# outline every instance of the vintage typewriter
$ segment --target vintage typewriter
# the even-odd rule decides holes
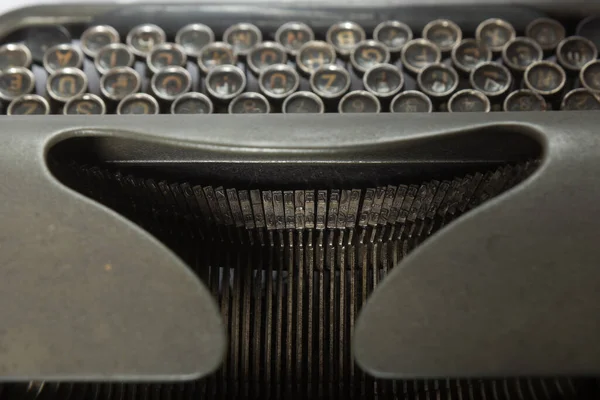
[[[600,398],[600,245],[600,59],[600,2],[502,1],[479,2],[375,1],[362,4],[324,3],[230,2],[47,5],[14,10],[0,17],[0,123],[0,399],[356,399],[539,400]]]

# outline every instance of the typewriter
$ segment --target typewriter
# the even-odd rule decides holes
[[[0,399],[154,400],[173,399],[316,399],[539,400],[600,398],[600,248],[598,241],[600,226],[600,3],[595,1],[408,1],[350,3],[334,1],[318,3],[282,2],[115,3],[38,5],[0,15],[0,362]]]

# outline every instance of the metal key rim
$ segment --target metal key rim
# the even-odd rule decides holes
[[[360,95],[361,96],[365,96],[371,99],[376,105],[376,111],[372,112],[376,114],[381,112],[381,104],[378,98],[370,92],[363,90],[356,90],[348,93],[343,96],[339,103],[338,108],[338,113],[343,114],[349,114],[343,111],[343,106],[345,102],[349,101],[352,97]]]
[[[192,86],[192,78],[189,72],[184,68],[180,66],[170,66],[158,70],[152,77],[150,83],[151,89],[155,95],[155,97],[159,97],[161,100],[168,101],[172,101],[183,94],[189,92]],[[181,76],[185,76],[186,84],[182,92],[176,95],[168,95],[160,94],[157,88],[156,83],[159,78],[162,74],[167,74],[169,73],[176,74],[180,74]]]
[[[426,24],[422,32],[422,37],[434,43],[443,52],[450,52],[454,48],[460,44],[462,40],[462,30],[457,24],[450,20],[446,19],[437,19]],[[441,47],[430,39],[428,38],[428,34],[430,30],[434,27],[440,24],[444,27],[449,27],[456,32],[457,37],[454,43],[450,46]]]
[[[292,67],[286,64],[275,64],[270,66],[263,69],[258,77],[258,81],[259,87],[262,93],[266,96],[273,99],[278,100],[282,99],[290,95],[298,90],[300,83],[300,77],[297,71]],[[294,84],[292,88],[284,93],[280,94],[272,93],[266,89],[263,83],[263,80],[266,74],[275,71],[284,71],[288,72],[294,76]]]
[[[266,97],[259,93],[255,92],[246,92],[240,94],[233,99],[230,103],[228,107],[228,114],[239,114],[233,112],[233,109],[238,102],[249,99],[258,99],[264,102],[266,106],[266,112],[262,113],[255,113],[259,115],[269,114],[271,111],[271,107],[269,102]],[[252,113],[243,113],[246,114],[252,115]]]
[[[539,44],[534,40],[528,37],[516,37],[507,42],[506,44],[502,49],[501,53],[503,62],[510,68],[516,71],[520,72],[524,72],[531,63],[543,60],[543,50]],[[509,47],[520,42],[524,42],[533,47],[537,51],[536,59],[528,65],[524,67],[514,63],[510,59],[508,55],[508,51]]]
[[[289,103],[298,97],[306,97],[310,98],[316,102],[319,106],[319,110],[316,114],[323,114],[325,110],[325,106],[323,100],[319,96],[312,92],[306,91],[299,91],[292,94],[285,99],[282,106],[282,114],[291,114],[286,111],[287,107]]]
[[[167,67],[160,67],[158,69],[152,62],[152,58],[153,54],[157,51],[164,50],[174,50],[180,53],[182,58],[182,62],[178,65],[172,65],[166,66],[169,67],[173,66],[177,66],[184,67],[187,63],[187,54],[183,48],[183,47],[178,44],[174,43],[161,43],[161,44],[154,46],[152,50],[148,54],[146,58],[146,64],[152,73],[156,73],[160,70]]]
[[[378,41],[374,40],[365,40],[358,43],[352,50],[350,54],[350,60],[353,67],[359,72],[364,74],[369,68],[366,68],[358,64],[356,54],[359,48],[366,46],[373,47],[377,47],[381,49],[384,55],[384,59],[378,63],[384,64],[389,63],[391,56],[389,50],[384,44]]]
[[[431,113],[433,110],[433,105],[432,101],[428,96],[421,92],[416,90],[410,90],[397,94],[392,100],[390,104],[390,113],[398,113],[394,109],[397,101],[404,97],[413,96],[419,97],[420,99],[425,101],[428,105],[428,109],[427,113]]]
[[[449,99],[448,104],[448,112],[459,112],[452,110],[452,105],[454,101],[458,98],[463,96],[468,95],[474,96],[480,99],[485,104],[485,108],[482,112],[490,112],[491,108],[491,103],[488,97],[483,93],[477,90],[473,89],[464,89],[457,92]]]
[[[13,115],[12,112],[16,104],[26,101],[37,101],[43,104],[45,111],[43,115],[50,115],[50,106],[48,101],[42,96],[35,94],[24,94],[12,100],[8,106],[7,111],[7,115]]]
[[[376,26],[373,32],[373,38],[378,41],[384,44],[388,49],[392,53],[399,53],[403,48],[406,44],[413,40],[413,33],[411,28],[406,24],[402,22],[394,20],[388,20],[380,23]],[[395,47],[390,47],[385,44],[379,37],[381,30],[389,26],[397,28],[404,30],[407,34],[407,38],[405,42],[401,46]]]
[[[286,64],[288,60],[286,48],[277,42],[270,41],[266,41],[254,46],[248,54],[247,61],[248,66],[254,74],[258,75],[261,73],[261,69],[254,63],[253,56],[253,52],[264,49],[276,49],[281,52],[283,56],[282,60],[279,64]],[[266,66],[262,69],[270,67],[271,66]]]
[[[426,67],[418,68],[412,65],[407,61],[406,54],[408,50],[411,46],[420,45],[426,46],[431,48],[435,50],[436,54],[436,58],[431,64],[440,63],[442,58],[440,49],[432,42],[426,39],[414,39],[406,43],[403,47],[401,54],[401,60],[403,68],[405,68],[410,72],[414,74],[418,74],[422,69]]]
[[[210,95],[220,100],[232,100],[244,91],[247,83],[245,74],[243,72],[239,67],[232,65],[220,65],[210,70],[206,78],[206,88]],[[217,73],[221,73],[224,72],[233,72],[237,74],[241,79],[242,83],[238,89],[233,93],[227,95],[223,95],[215,92],[212,88],[209,82],[213,75]]]
[[[95,67],[102,76],[112,69],[117,68],[129,67],[133,67],[135,60],[135,55],[133,54],[128,46],[122,43],[113,43],[103,47],[100,51],[99,51],[94,59],[94,63]],[[109,50],[125,50],[129,57],[129,61],[127,65],[119,67],[107,68],[103,67],[100,63],[100,55]]]
[[[67,48],[72,51],[76,53],[79,58],[78,63],[70,68],[74,68],[81,69],[83,65],[83,60],[84,56],[82,50],[77,46],[67,43],[63,43],[65,44],[60,44],[53,46],[46,51],[43,58],[43,65],[45,70],[50,74],[61,68],[52,68],[49,64],[48,57],[53,51],[60,50]]]
[[[529,89],[521,89],[510,93],[506,98],[503,103],[502,111],[506,112],[510,112],[508,109],[508,105],[513,98],[525,94],[532,95],[539,101],[543,104],[544,109],[539,111],[547,111],[547,104],[544,98],[538,93]]]
[[[188,57],[196,57],[201,49],[200,47],[197,52],[193,51],[188,51],[185,46],[181,42],[182,36],[186,33],[191,30],[198,31],[202,31],[207,33],[209,37],[209,41],[205,45],[215,42],[215,35],[213,30],[208,26],[204,24],[198,23],[194,23],[186,25],[178,30],[175,37],[175,43],[180,45],[184,50]]]
[[[49,96],[54,100],[60,102],[65,102],[72,98],[80,95],[84,93],[88,90],[88,84],[89,84],[87,76],[82,70],[75,68],[68,67],[56,70],[47,78],[46,85],[46,90]],[[66,97],[60,96],[53,92],[51,85],[54,78],[59,74],[76,75],[82,78],[84,83],[83,87],[77,93],[72,96]]]
[[[187,92],[189,93],[184,93],[177,97],[173,102],[170,109],[171,114],[179,115],[175,112],[179,103],[186,100],[191,99],[201,99],[204,103],[208,105],[208,110],[207,114],[212,114],[214,111],[214,107],[212,101],[205,95],[201,93],[197,92]]]
[[[275,41],[281,45],[285,49],[288,54],[295,57],[301,47],[297,51],[283,45],[281,38],[284,31],[294,29],[298,30],[302,30],[308,33],[309,37],[306,43],[310,42],[315,40],[314,32],[311,27],[304,23],[300,22],[291,21],[283,24],[279,27],[275,33]]]
[[[124,105],[133,100],[146,100],[151,103],[154,108],[155,112],[151,114],[139,114],[142,115],[154,115],[159,114],[160,108],[157,100],[152,96],[148,94],[144,93],[133,93],[124,97],[119,103],[116,112],[119,115],[131,115],[129,114],[123,114],[122,111]]]
[[[120,101],[129,95],[139,91],[141,87],[141,78],[139,74],[133,68],[129,67],[117,67],[109,70],[101,77],[100,82],[100,90],[103,96],[111,100],[116,101]],[[114,74],[130,74],[136,79],[136,83],[135,87],[130,94],[122,98],[118,96],[115,96],[106,91],[105,86],[106,79],[107,79]]]
[[[17,50],[22,51],[25,55],[25,61],[26,59],[25,65],[19,66],[25,68],[30,68],[32,61],[32,56],[31,52],[27,46],[21,43],[6,43],[0,47],[0,55],[4,51],[11,52]]]
[[[23,73],[28,76],[30,83],[23,92],[17,96],[7,96],[0,91],[0,100],[7,102],[10,102],[19,97],[26,94],[30,94],[35,88],[35,77],[33,73],[30,69],[23,67],[12,67],[7,69],[0,71],[0,75],[6,75],[19,73]]]
[[[83,53],[89,57],[94,58],[100,50],[94,51],[86,46],[86,41],[87,37],[95,33],[100,32],[107,32],[111,37],[111,44],[120,43],[120,36],[117,30],[111,26],[107,25],[96,25],[88,28],[83,32],[80,38],[81,46]]]

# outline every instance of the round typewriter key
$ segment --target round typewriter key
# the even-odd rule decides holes
[[[117,108],[117,114],[122,115],[150,115],[159,113],[159,106],[157,100],[153,97],[145,93],[135,93],[127,96],[121,100]]]
[[[261,71],[258,81],[261,92],[268,98],[272,100],[280,100],[290,95],[298,89],[300,81],[300,77],[294,68],[285,64],[278,64],[266,68]]]
[[[542,96],[530,90],[524,89],[512,92],[505,100],[503,106],[503,111],[546,111],[547,107],[546,102]]]
[[[153,94],[160,100],[165,101],[172,101],[180,95],[189,91],[192,85],[192,80],[190,74],[185,68],[178,66],[170,66],[160,70],[152,77],[150,86]]]
[[[73,98],[66,102],[63,111],[63,115],[102,115],[106,113],[106,107],[104,101],[99,96],[89,93],[87,93]]]
[[[114,43],[106,46],[99,50],[94,61],[95,66],[99,73],[103,75],[112,68],[123,67],[132,67],[135,61],[135,57],[127,45],[119,43]]]
[[[249,23],[239,23],[228,28],[223,35],[223,41],[231,45],[237,55],[246,56],[253,47],[262,41],[262,34],[258,27]]]
[[[543,51],[553,51],[565,37],[565,28],[558,21],[547,18],[538,18],[530,23],[527,27],[525,32],[526,36],[537,42]]]
[[[300,22],[288,22],[279,27],[275,34],[275,40],[283,46],[289,54],[295,56],[301,47],[308,42],[314,40],[314,31],[307,25]]]
[[[310,78],[310,84],[311,90],[324,99],[332,100],[339,99],[349,90],[351,82],[351,77],[347,70],[337,65],[325,65],[314,72]]]
[[[228,44],[223,42],[213,42],[202,48],[197,58],[197,62],[200,69],[204,75],[208,74],[210,70],[220,65],[235,65],[237,62],[237,58],[232,47]]]
[[[141,79],[138,73],[133,69],[129,67],[118,67],[107,71],[105,75],[103,75],[100,81],[100,91],[105,98],[112,101],[119,101],[129,95],[139,91],[141,86]]]
[[[187,62],[187,56],[183,48],[177,44],[169,43],[164,43],[154,47],[147,57],[146,62],[151,72],[154,73],[163,68],[171,66],[176,66],[185,67]]]
[[[586,64],[582,69],[580,73],[580,81],[583,87],[593,92],[600,93],[600,60],[594,60]]]
[[[490,100],[482,93],[476,90],[468,89],[457,91],[450,99],[447,107],[449,112],[489,112],[491,108]]]
[[[471,72],[470,77],[470,83],[473,88],[480,91],[488,97],[493,99],[498,98],[506,94],[510,89],[512,82],[512,77],[507,68],[499,64],[492,62],[488,62],[480,65]]]
[[[513,71],[517,73],[523,73],[530,64],[543,59],[543,51],[539,45],[534,40],[523,37],[517,37],[505,45],[502,51],[502,56],[504,64],[510,68]]]
[[[166,40],[166,34],[161,28],[153,24],[143,24],[135,27],[129,32],[126,38],[126,42],[135,56],[145,59],[154,47],[165,42]]]
[[[431,64],[435,64],[441,62],[441,53],[439,48],[433,43],[425,39],[415,39],[407,43],[402,49],[401,58],[403,66],[410,72],[417,75],[422,69]]]
[[[27,94],[15,98],[9,105],[7,109],[7,115],[48,115],[50,112],[50,106],[47,100],[41,96],[34,94]]]
[[[545,97],[556,95],[561,92],[565,85],[566,81],[566,75],[564,70],[558,65],[554,63],[546,61],[538,61],[527,68],[524,77],[524,82],[527,87],[533,91]]]
[[[433,106],[431,99],[421,92],[413,90],[397,94],[392,101],[390,107],[390,111],[394,113],[402,113],[425,112],[425,113],[432,112]]]
[[[228,110],[229,114],[268,114],[270,111],[270,106],[268,100],[261,94],[253,92],[246,93],[243,93],[233,99],[229,105]]]
[[[571,36],[560,42],[557,48],[557,60],[565,70],[573,72],[579,72],[584,65],[598,57],[598,52],[593,42],[585,38],[576,36]]]
[[[576,29],[576,35],[586,38],[593,42],[595,44],[596,48],[600,48],[600,28],[599,30],[600,22],[600,16],[596,15],[592,15],[582,20],[578,25]]]
[[[292,93],[289,97],[288,96],[285,100],[282,107],[282,112],[287,114],[298,113],[323,113],[325,109],[322,99],[312,92],[304,91]]]
[[[575,111],[600,110],[600,99],[599,95],[588,90],[583,88],[579,88],[571,91],[566,94],[561,104],[561,110],[570,111]]]
[[[459,83],[459,78],[457,73],[453,68],[440,63],[441,64],[433,64],[426,67],[420,72],[417,78],[418,88],[432,99],[439,100],[447,99],[457,88]]]
[[[107,45],[120,42],[120,36],[117,30],[110,26],[106,25],[99,25],[90,27],[83,32],[80,39],[82,50],[88,57],[93,58],[97,55],[100,49]]]
[[[18,97],[32,92],[35,87],[35,81],[34,74],[29,69],[22,67],[13,67],[15,68],[10,68],[0,71],[0,101],[9,102]]]
[[[381,106],[378,98],[369,92],[361,90],[353,91],[345,95],[340,101],[338,108],[339,113],[379,113],[381,110]]]
[[[350,59],[353,67],[360,76],[370,68],[379,63],[387,63],[390,59],[390,53],[385,45],[375,40],[367,40],[357,44],[355,48],[352,51]]]
[[[476,30],[476,39],[489,48],[493,52],[500,52],[503,46],[511,40],[515,38],[516,34],[515,30],[509,22],[500,19],[492,18],[480,23]]]
[[[196,23],[194,24],[190,24],[183,27],[178,31],[175,38],[175,42],[181,46],[189,57],[196,57],[202,48],[215,40],[215,35],[211,28],[203,24]]]
[[[58,25],[45,25],[28,28],[24,42],[24,43],[31,53],[32,58],[35,62],[42,63],[45,52],[50,48],[58,44],[69,43],[71,42],[71,36],[65,27]]]
[[[343,22],[337,23],[330,27],[326,34],[327,42],[332,45],[340,56],[344,57],[348,56],[356,45],[360,42],[366,40],[366,35],[364,29],[356,23],[347,21]]]
[[[405,44],[412,40],[413,36],[413,33],[409,26],[399,21],[385,21],[377,25],[373,33],[374,39],[384,44],[391,53],[398,53],[401,51]]]
[[[180,95],[172,104],[171,109],[171,114],[209,114],[213,112],[213,105],[210,99],[202,93],[195,92],[191,92]]]
[[[468,74],[475,68],[481,64],[491,61],[493,52],[474,39],[463,39],[460,44],[452,49],[451,56],[453,64],[456,68],[464,74]]]
[[[335,63],[336,57],[335,49],[330,45],[322,41],[310,41],[301,47],[296,57],[296,63],[301,72],[309,75],[319,68],[331,64]]]
[[[88,78],[82,70],[74,68],[65,68],[53,72],[48,78],[46,84],[46,89],[49,97],[58,102],[65,102],[72,98],[80,95],[86,92],[88,88]]]
[[[60,44],[55,46],[54,46],[47,51],[44,56],[43,63],[45,69],[50,74],[59,69],[66,68],[82,68],[84,55],[79,48],[71,44]]]
[[[277,64],[283,64],[287,63],[287,53],[285,48],[276,42],[263,42],[253,48],[248,55],[247,59],[248,65],[254,74],[260,74],[261,69]]]
[[[221,65],[210,70],[206,79],[206,87],[210,96],[219,101],[228,101],[234,98],[240,94],[245,90],[246,83],[246,79],[245,75],[241,69],[235,66],[227,65]]]
[[[395,66],[387,64],[379,64],[368,70],[363,77],[363,84],[366,90],[372,93],[381,100],[390,99],[403,89],[404,83],[404,78],[401,71]]]
[[[29,68],[31,64],[32,60],[31,53],[27,47],[22,44],[11,43],[0,46],[0,70],[15,67],[20,67]]]
[[[450,52],[453,48],[459,44],[462,38],[462,32],[459,26],[455,23],[449,20],[443,19],[439,19],[430,22],[425,26],[422,33],[422,37],[436,44],[442,52]]]

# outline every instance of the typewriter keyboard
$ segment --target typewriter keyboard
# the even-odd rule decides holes
[[[242,114],[291,113],[374,113],[528,111],[600,109],[600,63],[596,44],[585,23],[576,28],[549,18],[532,19],[524,31],[518,31],[506,20],[492,18],[481,21],[472,33],[447,19],[432,20],[418,31],[399,20],[385,21],[368,30],[350,20],[330,25],[324,36],[302,22],[286,22],[273,32],[262,31],[252,23],[238,22],[217,36],[208,25],[197,23],[183,26],[170,38],[160,26],[148,23],[131,27],[125,37],[109,25],[92,25],[78,30],[56,25],[29,28],[17,35],[9,36],[0,47],[0,100],[7,115],[86,114],[198,114],[219,113]]]

